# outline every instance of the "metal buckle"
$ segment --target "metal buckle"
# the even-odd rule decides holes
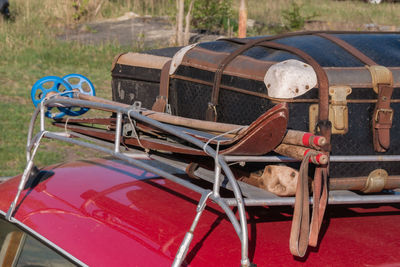
[[[132,110],[136,112],[140,112],[142,108],[142,104],[141,101],[135,101],[131,106]]]
[[[375,122],[378,122],[378,116],[380,112],[386,112],[391,113],[390,116],[390,122],[392,122],[393,118],[393,109],[389,108],[390,109],[383,108],[379,108],[381,109],[378,109],[375,115]]]
[[[215,110],[216,108],[216,104],[215,106],[212,102],[208,102],[208,108],[211,109]]]

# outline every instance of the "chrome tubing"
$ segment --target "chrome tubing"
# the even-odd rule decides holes
[[[45,126],[44,122],[45,116],[45,107],[53,107],[59,105],[78,106],[103,110],[107,110],[121,114],[121,118],[123,113],[138,120],[153,126],[193,144],[204,150],[209,155],[214,158],[219,167],[223,170],[231,185],[236,201],[235,206],[238,207],[240,224],[232,211],[219,196],[219,194],[213,194],[210,198],[214,200],[227,214],[241,242],[241,266],[249,266],[250,262],[248,258],[248,234],[244,203],[240,189],[229,167],[223,159],[214,149],[197,139],[179,131],[167,125],[146,117],[131,109],[114,105],[83,100],[63,98],[64,99],[51,98],[43,101],[40,106],[41,119],[40,124],[41,132],[44,133]],[[166,172],[125,156],[119,152],[119,144],[115,141],[114,152],[102,147],[83,142],[66,137],[64,133],[60,134],[46,132],[42,135],[46,137],[80,145],[102,151],[115,157],[128,162],[138,167],[157,174],[202,194],[205,190]],[[21,180],[19,187],[24,187],[26,182],[26,177],[29,177],[33,164],[33,160],[36,150],[40,143],[41,138],[35,142],[35,149],[33,155],[30,154],[30,149],[33,145],[33,139],[29,138],[33,135],[34,125],[38,115],[38,111],[36,109],[31,119],[28,135],[27,148],[27,157],[28,163],[25,172],[25,179]],[[9,211],[9,219],[11,219],[15,206],[11,205]],[[18,192],[14,201],[18,201],[19,196]],[[119,125],[122,126],[122,122],[120,121]]]
[[[209,155],[215,159],[217,157],[218,162],[232,186],[233,191],[237,204],[241,229],[241,236],[240,236],[242,248],[242,266],[249,266],[250,264],[248,257],[248,237],[247,222],[244,204],[240,189],[232,172],[223,158],[216,153],[216,151],[209,146],[205,146],[205,143],[185,133],[177,131],[172,127],[142,115],[140,113],[128,108],[109,104],[94,102],[84,100],[63,98],[63,99],[52,98],[44,101],[44,106],[53,106],[57,104],[76,106],[105,110],[124,113],[138,120],[153,126],[193,144],[198,147],[203,149]]]

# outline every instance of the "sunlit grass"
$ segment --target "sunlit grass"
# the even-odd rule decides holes
[[[124,48],[114,44],[108,44],[93,46],[64,42],[57,40],[56,35],[60,30],[54,23],[58,20],[53,18],[57,13],[52,15],[45,13],[36,13],[33,3],[39,4],[39,1],[15,1],[11,8],[15,7],[16,17],[14,22],[0,22],[0,163],[0,176],[17,174],[22,171],[26,162],[25,157],[26,138],[30,117],[34,109],[30,99],[31,86],[41,77],[49,75],[63,76],[70,73],[80,73],[90,78],[95,86],[97,95],[107,98],[111,98],[111,75],[110,70],[112,61],[115,55],[121,52],[130,50],[130,48]],[[37,153],[36,164],[42,166],[66,160],[71,160],[77,155],[83,155],[79,149],[74,151],[69,145],[51,141],[51,145],[46,145],[47,139]],[[16,4],[21,4],[17,9]],[[28,8],[30,4],[32,8]]]
[[[282,11],[288,9],[290,5],[294,2],[301,6],[302,16],[307,17],[314,14],[318,14],[314,19],[323,23],[324,29],[333,30],[365,30],[365,24],[374,24],[379,25],[392,26],[393,30],[400,26],[400,3],[387,2],[377,5],[367,3],[361,0],[348,1],[322,0],[278,0],[248,0],[248,17],[266,25],[284,25],[285,22],[282,16]],[[266,34],[272,28],[265,27],[265,32],[260,32]]]

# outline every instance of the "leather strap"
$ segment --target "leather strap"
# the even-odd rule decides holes
[[[378,84],[378,100],[374,110],[372,121],[373,140],[374,150],[377,152],[385,152],[389,149],[390,143],[390,130],[392,125],[393,113],[393,109],[390,108],[390,102],[393,90],[393,86],[389,84]],[[371,66],[378,65],[377,63],[368,57],[360,51],[354,47],[343,40],[335,36],[324,33],[317,33],[316,35],[327,39],[335,43],[344,49],[357,58],[366,65]]]
[[[246,51],[254,47],[263,42],[268,41],[280,39],[293,36],[306,35],[314,34],[312,32],[296,32],[294,33],[288,33],[272,36],[267,37],[259,39],[220,39],[218,40],[226,41],[238,44],[241,44],[241,46],[226,57],[219,65],[215,73],[213,86],[211,99],[209,103],[206,112],[206,120],[213,121],[217,121],[217,107],[218,103],[221,80],[223,72],[226,67],[233,59],[242,54]]]
[[[294,236],[297,236],[297,229],[294,228],[295,233],[291,233],[291,253],[295,252],[297,256],[303,256],[310,240],[309,241],[309,236],[313,237],[310,243],[315,246],[318,240],[319,232],[327,203],[328,196],[327,181],[322,181],[323,173],[328,174],[328,165],[325,166],[316,169],[314,177],[314,189],[317,193],[313,195],[313,206],[311,232],[310,231],[310,225],[304,226],[305,220],[309,223],[309,219],[302,218],[300,222],[293,222],[294,225],[300,225],[302,229],[297,242],[298,246],[293,245]],[[328,92],[329,88],[329,83],[327,75],[320,65],[310,56],[299,49],[281,44],[270,42],[264,42],[259,44],[261,46],[287,51],[300,57],[313,67],[317,75],[319,91],[319,122],[317,126],[317,129],[320,134],[326,138],[326,144],[322,147],[322,151],[327,153],[329,157],[331,133],[331,124],[328,119],[329,117],[329,96]],[[304,216],[309,216],[309,204],[304,204],[300,211]],[[296,210],[296,205],[295,206],[295,215],[292,220],[299,220],[298,218],[300,212]],[[303,237],[307,232],[307,240]],[[299,199],[306,198],[300,195]],[[308,201],[303,200],[304,203],[308,203]],[[308,160],[311,155],[307,155]],[[323,192],[322,195],[317,192]],[[296,201],[297,199],[297,191],[296,193]],[[294,246],[298,248],[294,250]],[[309,197],[307,193],[307,198]]]
[[[270,37],[265,37],[267,38],[255,39],[250,41],[241,46],[230,54],[219,64],[215,73],[214,79],[211,99],[208,105],[206,112],[206,120],[211,121],[217,121],[217,112],[216,108],[218,103],[221,80],[223,72],[228,64],[235,58],[251,48],[264,41],[270,39]]]
[[[345,41],[333,35],[325,33],[316,33],[315,35],[326,39],[332,42],[341,47],[349,53],[358,59],[365,64],[370,66],[375,65],[377,65],[374,61],[356,48]]]
[[[279,35],[271,36],[259,39],[254,40],[248,39],[218,39],[225,41],[240,44],[242,45],[225,58],[219,65],[215,73],[211,100],[208,105],[206,113],[206,120],[213,121],[217,121],[217,109],[221,80],[223,72],[227,65],[235,58],[251,48],[260,44],[261,43],[268,41],[276,40],[284,38],[305,35],[310,35],[323,34],[323,32],[296,32],[294,33],[287,33]],[[356,55],[368,61],[368,57],[363,58],[361,53],[356,48],[352,49],[350,45],[346,46],[347,43],[343,41],[342,43],[340,38],[328,36],[331,41],[336,41],[334,42],[347,47],[344,49],[348,49]],[[325,112],[323,109],[322,113],[328,114],[329,110],[328,104]],[[328,90],[327,88],[326,92],[328,101],[329,101]],[[328,38],[325,36],[321,35],[322,38]],[[320,109],[324,107],[319,105]],[[297,49],[297,50],[302,52],[301,50]],[[359,52],[357,54],[356,50]],[[326,120],[328,117],[326,115]],[[322,100],[325,102],[325,99]]]
[[[329,81],[327,75],[323,69],[316,60],[303,51],[297,48],[278,43],[272,42],[263,42],[258,45],[263,47],[286,51],[295,55],[301,58],[306,61],[309,65],[311,65],[316,73],[317,78],[318,82],[319,92],[319,121],[323,121],[328,119],[329,109]]]
[[[393,86],[386,84],[378,84],[378,90],[379,88],[378,96],[378,100],[375,107],[373,114],[373,121],[372,125],[374,149],[378,152],[385,152],[389,149],[390,143],[390,130],[392,125],[393,115],[393,110],[390,106],[391,97],[393,90]]]
[[[309,158],[313,153],[311,152],[306,154],[302,161],[299,173],[299,176],[297,184],[294,211],[289,242],[290,251],[294,256],[303,257],[306,252],[308,247],[310,230],[309,217],[309,198],[308,175]]]
[[[323,219],[327,204],[328,197],[327,168],[325,167],[317,167],[314,178],[313,203],[313,209],[310,227],[309,246],[316,247],[318,243],[319,234]]]
[[[330,149],[331,125],[328,119],[329,117],[329,82],[326,74],[320,65],[314,59],[304,52],[299,49],[281,44],[266,41],[292,36],[316,34],[313,32],[306,32],[304,33],[298,33],[273,36],[257,40],[227,40],[232,42],[245,45],[236,50],[230,55],[219,65],[217,73],[215,75],[213,87],[212,97],[208,107],[206,116],[207,120],[217,121],[217,112],[216,107],[218,103],[219,88],[223,71],[227,65],[236,57],[251,48],[257,45],[287,51],[296,55],[302,58],[313,67],[317,75],[319,91],[319,118],[318,128],[321,133],[327,140],[327,144],[321,150],[328,153]],[[308,236],[310,227],[309,222],[309,213],[308,186],[304,186],[304,179],[302,179],[302,185],[299,185],[299,197],[297,192],[296,197],[295,212],[293,220],[290,243],[291,252],[295,255],[300,256],[304,256],[306,250],[309,242]],[[316,169],[314,180],[317,186],[317,192],[323,192],[322,195],[318,194],[314,195],[313,217],[319,220],[313,219],[312,232],[313,230],[311,244],[314,244],[318,237],[320,227],[327,202],[328,196],[327,183],[325,178],[322,182],[322,177],[328,176],[328,165]]]
[[[158,112],[165,112],[165,109],[168,102],[169,88],[169,81],[170,83],[169,75],[169,71],[171,64],[172,60],[168,60],[163,66],[161,70],[160,83],[160,88],[159,95],[156,100],[152,107],[152,110]]]
[[[313,200],[313,209],[311,223],[310,227],[309,244],[311,246],[316,247],[318,243],[319,235],[320,230],[328,201],[329,194],[328,187],[329,165],[329,161],[327,165],[316,167],[314,175]],[[327,144],[322,147],[322,151],[324,151],[329,159],[329,152],[331,149],[331,121],[327,120],[320,120],[317,125],[318,133],[326,138]]]
[[[196,176],[194,172],[199,168],[199,164],[195,162],[192,162],[188,164],[185,170],[186,174],[191,178],[196,179],[198,179],[196,180],[201,179],[197,176]]]

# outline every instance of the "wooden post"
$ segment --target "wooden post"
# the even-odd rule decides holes
[[[190,27],[192,15],[191,15],[195,0],[191,0],[186,16],[185,21],[185,25],[184,40],[184,44],[185,46],[189,44],[190,34]]]
[[[177,15],[177,44],[180,46],[184,44],[183,29],[184,11],[184,0],[177,0],[177,6],[178,10]]]
[[[239,38],[244,38],[246,37],[247,23],[247,0],[240,0],[239,15],[238,35]]]

